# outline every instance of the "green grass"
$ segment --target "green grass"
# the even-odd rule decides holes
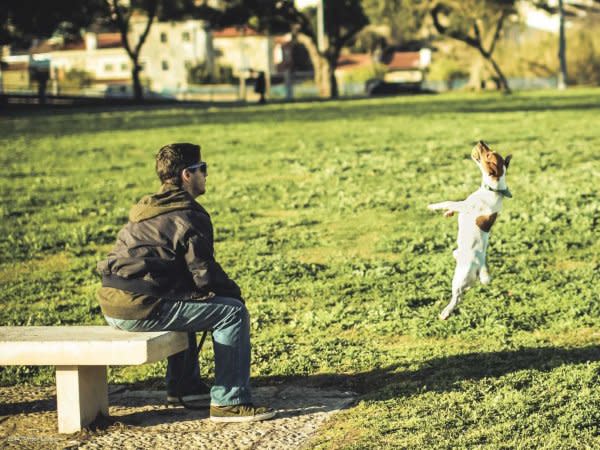
[[[199,142],[209,166],[208,194],[200,200],[211,213],[215,225],[217,258],[243,289],[252,317],[254,379],[256,383],[297,382],[355,390],[361,395],[356,405],[335,417],[310,446],[325,448],[599,448],[600,399],[598,373],[600,366],[599,238],[600,204],[600,89],[515,94],[511,96],[460,94],[208,110],[192,108],[20,115],[1,119],[0,325],[102,324],[103,320],[93,294],[100,283],[93,269],[110,248],[132,202],[159,187],[153,171],[153,157],[162,144],[180,141]],[[503,154],[514,154],[507,180],[515,198],[508,200],[492,232],[489,255],[492,285],[474,287],[448,322],[436,318],[449,299],[457,221],[429,213],[424,206],[433,201],[464,198],[480,184],[478,169],[469,159],[472,142],[484,139]],[[52,384],[52,368],[0,367],[0,384]],[[161,383],[165,364],[110,369],[111,382]],[[212,375],[211,350],[204,349],[203,374]]]

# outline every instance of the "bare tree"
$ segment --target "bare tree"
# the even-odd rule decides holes
[[[499,88],[506,93],[511,92],[508,82],[498,64],[493,57],[494,50],[501,35],[506,19],[515,12],[515,0],[495,0],[491,1],[477,0],[449,0],[434,2],[430,12],[434,26],[439,33],[463,42],[477,50],[486,62],[490,64],[497,76]]]
[[[338,91],[335,73],[339,56],[343,47],[349,44],[359,31],[368,24],[368,20],[362,8],[361,0],[323,0],[325,43],[321,49],[318,44],[315,7],[302,10],[298,9],[293,0],[223,0],[225,6],[218,15],[206,7],[203,15],[213,23],[221,26],[246,24],[260,31],[281,32],[291,32],[297,42],[301,43],[307,50],[312,63],[320,96],[333,98],[338,96]]]
[[[143,101],[143,91],[140,77],[141,67],[139,61],[141,49],[149,33],[151,27],[156,17],[158,8],[158,0],[144,0],[137,2],[127,2],[129,5],[120,4],[119,0],[106,0],[111,15],[111,19],[118,28],[120,33],[123,47],[126,51],[132,62],[132,75],[134,98],[137,101]],[[130,24],[133,10],[144,13],[146,22],[142,33],[140,34],[135,43],[130,42]]]

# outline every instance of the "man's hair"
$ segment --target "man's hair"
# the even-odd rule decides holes
[[[156,172],[160,180],[163,184],[168,182],[180,186],[181,184],[181,173],[184,168],[200,162],[201,158],[200,146],[195,144],[187,143],[175,143],[163,146],[156,155]]]

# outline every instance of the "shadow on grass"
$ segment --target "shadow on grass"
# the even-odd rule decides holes
[[[404,366],[401,363],[378,369],[354,374],[326,374],[305,376],[271,377],[258,377],[252,381],[255,385],[278,383],[302,383],[308,386],[335,388],[339,390],[350,390],[362,394],[375,393],[378,399],[406,396],[424,392],[448,392],[458,389],[458,384],[464,381],[486,378],[496,378],[522,370],[550,371],[564,365],[579,364],[591,361],[600,361],[600,346],[589,346],[580,348],[562,348],[558,347],[528,348],[510,351],[465,354],[433,359],[425,361],[419,369],[412,371],[403,370]],[[393,389],[386,390],[385,386]]]
[[[412,395],[425,392],[450,392],[459,388],[458,384],[464,381],[486,378],[496,378],[522,370],[550,371],[560,366],[600,361],[600,346],[589,346],[578,348],[562,348],[558,347],[528,348],[510,351],[465,354],[433,359],[425,361],[419,369],[411,371],[404,370],[401,363],[382,368],[351,374],[325,374],[302,376],[270,376],[253,378],[253,385],[257,387],[272,387],[301,386],[317,389],[334,389],[338,391],[353,391],[380,400]],[[57,404],[54,399],[38,400],[0,404],[0,416],[4,416],[54,410]],[[174,420],[199,416],[206,416],[207,412],[190,412],[180,408],[151,413],[159,421],[172,414]],[[122,385],[117,392],[125,389],[138,390],[161,385],[163,380],[154,377],[141,383]],[[163,402],[162,397],[138,397],[138,404],[159,404]],[[111,397],[110,405],[118,405],[122,403],[118,397]],[[133,414],[130,419],[135,423],[137,415],[149,413],[147,412]],[[165,393],[154,393],[159,396]]]
[[[377,100],[369,99],[348,101],[344,100],[298,103],[294,106],[275,104],[264,107],[248,106],[236,107],[208,108],[202,104],[177,104],[128,107],[124,110],[94,108],[75,108],[71,110],[41,111],[13,114],[13,118],[29,118],[36,127],[27,127],[27,132],[47,134],[49,130],[70,133],[147,129],[192,125],[259,124],[279,123],[283,121],[314,122],[343,119],[347,120],[368,118],[372,120],[385,117],[407,115],[414,116],[445,113],[488,113],[600,109],[600,95],[587,94],[547,95],[539,98],[525,97],[504,97],[484,95],[465,99],[429,96],[425,99],[418,97],[406,97],[400,101],[392,99]],[[12,121],[7,121],[4,130],[10,132]],[[24,131],[16,127],[13,131],[20,132]]]

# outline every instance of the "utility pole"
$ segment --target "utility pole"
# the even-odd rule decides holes
[[[317,0],[317,43],[319,52],[324,52],[325,48],[325,35],[324,12],[324,0]]]
[[[565,26],[565,18],[564,5],[563,0],[559,0],[559,50],[558,54],[560,63],[560,70],[558,78],[558,89],[562,90],[566,89],[567,83],[566,51]]]

